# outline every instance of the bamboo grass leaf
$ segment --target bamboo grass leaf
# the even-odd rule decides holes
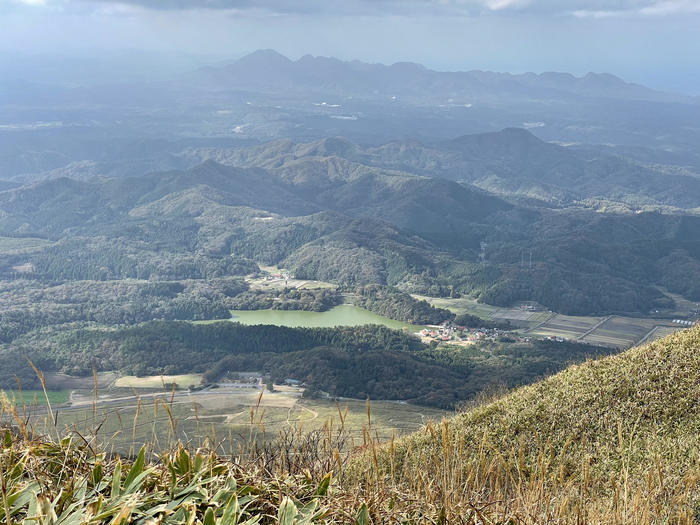
[[[355,521],[356,525],[371,525],[371,520],[368,508],[366,503],[363,503],[358,512]]]
[[[293,501],[289,497],[285,497],[280,505],[278,512],[278,521],[279,525],[293,525],[298,512],[297,508]]]
[[[124,482],[124,490],[126,491],[137,478],[142,474],[144,470],[145,460],[145,447],[142,447],[140,450],[136,460],[131,467],[127,476]]]
[[[315,492],[315,496],[325,496],[327,493],[331,483],[332,479],[332,472],[325,475],[319,484],[317,489]]]

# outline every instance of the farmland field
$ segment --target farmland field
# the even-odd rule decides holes
[[[500,307],[479,303],[476,300],[468,298],[448,298],[434,297],[412,294],[415,299],[424,300],[436,307],[448,309],[457,314],[463,314],[467,313],[484,318],[488,318],[494,313],[500,310]]]
[[[582,339],[586,342],[607,346],[627,347],[635,344],[639,341],[657,325],[659,321],[652,319],[631,318],[612,316],[603,323],[591,333]]]
[[[46,390],[46,396],[43,390],[22,390],[21,392],[17,390],[3,390],[10,402],[18,406],[42,406],[46,404],[46,399],[48,396],[48,401],[53,405],[63,404],[69,402],[70,390]]]
[[[560,314],[556,314],[541,325],[529,331],[528,334],[539,336],[545,336],[562,337],[566,339],[577,339],[581,337],[605,319],[601,317],[588,317],[568,316]]]
[[[534,326],[546,320],[553,314],[548,311],[536,311],[524,310],[518,307],[514,307],[512,308],[502,308],[492,313],[488,319],[502,321],[510,321],[513,325],[527,327]]]
[[[300,389],[280,387],[278,392],[263,391],[262,398],[258,389],[219,389],[189,394],[173,394],[165,392],[156,395],[145,392],[140,396],[102,395],[95,409],[90,403],[59,411],[57,420],[59,429],[73,430],[89,436],[97,429],[98,439],[107,441],[114,452],[128,454],[136,450],[145,442],[153,442],[156,448],[166,448],[174,442],[174,437],[197,446],[208,439],[224,453],[232,454],[251,440],[274,439],[283,428],[301,428],[304,432],[322,428],[327,423],[337,427],[340,423],[339,409],[344,414],[345,426],[351,439],[349,446],[361,445],[363,429],[369,427],[366,401],[346,400],[302,399]],[[449,413],[440,410],[387,401],[373,401],[370,405],[371,432],[383,440],[416,430],[430,419],[438,420]],[[45,415],[38,414],[36,418],[39,429],[49,432],[53,426]]]
[[[677,331],[679,329],[672,326],[656,326],[647,336],[644,342],[651,342],[660,339],[669,335]]]
[[[276,278],[268,279],[264,277],[249,277],[245,279],[253,289],[273,289],[286,288],[309,289],[319,289],[323,288],[336,289],[338,285],[325,281],[297,279],[290,277],[286,279],[282,278]],[[259,265],[259,268],[271,276],[280,275],[287,270],[271,266]]]
[[[491,320],[507,320],[520,329],[525,335],[537,337],[559,337],[570,340],[578,340],[592,344],[618,348],[626,348],[638,343],[648,334],[653,338],[661,337],[681,328],[680,326],[674,326],[666,319],[637,318],[616,316],[604,317],[569,316],[548,311],[536,311],[524,310],[518,307],[505,308],[479,303],[472,299],[464,298],[453,299],[447,298],[436,298],[425,296],[413,296],[419,299],[424,299],[434,306],[448,309],[458,314],[467,313]],[[686,301],[683,312],[692,305]],[[649,333],[657,327],[654,333]]]
[[[552,312],[545,310],[538,310],[534,311],[522,309],[518,306],[509,308],[500,307],[477,302],[476,300],[467,298],[440,298],[417,295],[412,296],[419,300],[425,300],[435,307],[445,308],[457,314],[468,314],[475,315],[484,319],[489,319],[495,321],[509,321],[515,326],[526,328],[531,328],[553,316]]]
[[[20,253],[25,251],[29,251],[44,247],[52,243],[44,239],[29,237],[0,237],[0,253],[10,254],[11,253]]]
[[[201,382],[202,378],[202,374],[184,374],[182,375],[174,375],[152,376],[143,377],[131,376],[124,376],[120,377],[115,381],[114,386],[121,388],[162,388],[164,384],[170,384],[175,383],[178,388],[187,388],[191,386],[198,386]]]

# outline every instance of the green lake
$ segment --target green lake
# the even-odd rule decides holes
[[[46,404],[46,396],[52,405],[64,404],[68,402],[70,398],[70,390],[48,390],[45,395],[44,390],[22,390],[21,393],[15,390],[3,390],[11,403],[20,406],[42,406]]]
[[[412,331],[417,331],[424,327],[412,325],[381,316],[359,307],[352,305],[341,305],[324,312],[289,310],[239,310],[231,311],[232,321],[247,325],[263,324],[293,327],[320,327],[355,326],[369,324],[379,324],[394,329],[406,328]]]

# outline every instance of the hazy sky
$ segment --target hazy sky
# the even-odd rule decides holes
[[[177,53],[183,64],[235,58],[259,48],[273,48],[294,59],[309,54],[375,62],[416,61],[436,69],[483,69],[514,72],[555,70],[582,74],[589,71],[614,73],[626,79],[659,88],[700,94],[700,0],[237,0],[20,0],[0,0],[0,58],[6,61],[13,57],[42,54],[65,57],[81,57],[126,49]]]

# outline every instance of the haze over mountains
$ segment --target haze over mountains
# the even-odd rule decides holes
[[[180,525],[357,523],[680,525],[700,522],[700,31],[700,0],[263,0],[0,0],[0,523],[157,523]]]
[[[226,164],[303,170],[310,165],[311,159],[340,158],[354,164],[364,164],[378,168],[471,183],[490,191],[505,195],[532,198],[551,203],[566,203],[586,199],[596,199],[625,202],[631,205],[653,204],[695,208],[700,200],[700,176],[692,172],[678,172],[656,165],[645,164],[606,153],[593,154],[544,142],[525,129],[509,128],[497,132],[462,136],[451,140],[423,144],[417,141],[395,141],[376,147],[363,148],[343,138],[332,138],[310,143],[298,144],[285,140],[254,147],[234,149],[212,148],[187,152],[203,159],[210,158]]]
[[[163,159],[189,145],[242,145],[284,137],[302,143],[340,135],[362,146],[376,146],[397,140],[414,139],[424,143],[447,141],[463,135],[500,130],[511,127],[527,128],[543,140],[576,145],[643,160],[700,172],[700,158],[695,145],[700,142],[700,105],[696,98],[659,92],[625,82],[609,74],[591,74],[581,77],[560,73],[514,75],[479,71],[463,72],[437,72],[409,62],[388,66],[308,56],[294,62],[272,51],[259,51],[231,63],[207,67],[164,80],[99,83],[57,85],[30,83],[8,74],[0,82],[0,181],[19,176],[37,175],[75,163],[103,162],[120,164],[114,168],[136,176],[144,167],[128,165],[139,159],[151,170],[182,166],[166,165]]]
[[[267,93],[279,93],[290,90],[306,93],[381,99],[403,96],[416,101],[445,101],[445,97],[467,97],[480,100],[501,100],[517,98],[544,99],[604,98],[666,102],[698,102],[691,97],[659,92],[640,85],[625,82],[614,75],[589,73],[582,77],[557,72],[514,74],[486,71],[442,72],[429,69],[417,63],[403,62],[390,65],[364,63],[359,61],[346,62],[330,57],[306,55],[295,62],[273,50],[259,50],[225,66],[201,68],[192,79],[212,89],[232,88]]]
[[[657,92],[607,75],[526,74],[514,75],[474,71],[459,73],[437,72],[408,62],[387,66],[308,56],[294,62],[270,50],[256,52],[232,63],[203,68],[166,81],[53,89],[35,85],[29,98],[5,82],[0,147],[0,222],[3,235],[34,235],[67,244],[66,251],[74,255],[73,236],[89,239],[97,254],[102,244],[112,242],[128,260],[138,252],[149,238],[172,253],[285,265],[299,276],[350,284],[381,283],[432,295],[470,294],[500,305],[530,299],[567,313],[646,312],[671,305],[668,290],[697,301],[700,270],[700,154],[695,146],[700,138],[700,105],[692,98]],[[523,268],[523,253],[534,252],[533,265]],[[5,259],[5,272],[23,260]],[[116,265],[106,275],[121,276]],[[32,263],[40,269],[42,254]]]

